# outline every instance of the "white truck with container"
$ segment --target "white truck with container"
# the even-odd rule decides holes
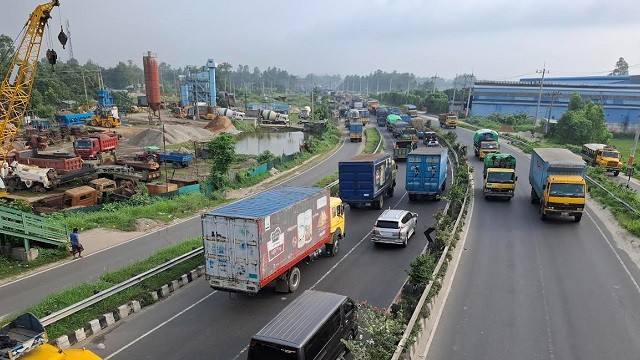
[[[328,189],[305,187],[288,187],[269,190],[210,211],[202,216],[205,262],[205,279],[212,288],[224,291],[254,294],[275,280],[275,289],[279,292],[293,292],[300,286],[301,276],[298,263],[319,256],[323,251],[330,256],[336,255],[345,230],[345,217],[344,208],[340,199],[330,197]]]

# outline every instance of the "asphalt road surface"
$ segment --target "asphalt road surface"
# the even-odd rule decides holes
[[[463,255],[427,358],[438,359],[640,359],[640,274],[637,267],[624,252],[615,247],[613,237],[589,208],[580,223],[560,220],[541,221],[534,205],[530,204],[530,186],[528,182],[529,158],[504,146],[502,151],[515,154],[518,162],[516,196],[510,201],[487,201],[482,197],[482,163],[472,157],[472,132],[460,128],[457,132],[461,142],[469,146],[470,164],[474,166],[475,188],[475,204]]]
[[[391,304],[407,277],[405,270],[412,259],[422,252],[427,243],[422,231],[434,223],[433,215],[445,206],[445,201],[431,201],[409,202],[404,189],[405,164],[400,162],[398,172],[398,184],[394,196],[385,200],[385,207],[405,209],[419,213],[418,229],[406,248],[395,246],[374,246],[370,241],[370,232],[374,222],[382,210],[358,209],[347,209],[347,231],[338,256],[333,258],[322,258],[301,266],[302,282],[299,290],[292,294],[275,293],[273,286],[267,287],[255,296],[240,295],[211,290],[202,278],[197,280],[166,299],[99,336],[79,345],[92,349],[106,359],[158,358],[175,359],[234,359],[246,357],[246,350],[250,337],[254,334],[306,288],[346,294],[357,301],[366,301],[375,306],[386,308]],[[315,175],[318,178],[337,171],[337,164],[333,167]],[[360,145],[348,143],[344,147],[355,149]],[[97,342],[104,344],[106,348],[95,350]]]

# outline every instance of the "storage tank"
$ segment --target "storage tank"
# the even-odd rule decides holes
[[[157,56],[149,50],[146,56],[143,56],[143,66],[145,82],[146,98],[148,105],[154,112],[158,110],[161,102],[160,86],[160,82],[158,64]]]
[[[266,120],[272,120],[272,121],[277,119],[279,114],[274,111],[270,110],[261,110],[260,115],[261,113],[262,118]]]

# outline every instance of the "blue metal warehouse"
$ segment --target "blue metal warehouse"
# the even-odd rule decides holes
[[[559,119],[566,110],[571,96],[574,92],[580,93],[583,100],[590,100],[596,103],[603,104],[606,121],[611,128],[619,128],[625,125],[638,123],[640,114],[640,76],[621,75],[623,76],[598,76],[545,78],[542,90],[538,118]],[[506,114],[519,114],[524,113],[531,116],[535,116],[540,90],[540,78],[524,78],[517,82],[487,81],[477,81],[474,85],[470,113],[476,116],[488,116],[493,113]]]

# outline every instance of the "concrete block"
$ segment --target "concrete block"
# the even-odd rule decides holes
[[[183,286],[189,283],[188,276],[187,274],[183,274],[181,278],[181,281]]]
[[[129,316],[130,312],[130,307],[127,305],[122,305],[118,307],[118,312],[121,319],[126,317]]]
[[[189,275],[191,275],[191,281],[195,280],[198,276],[198,272],[194,270],[190,270],[192,271],[189,271]]]
[[[69,348],[71,345],[69,341],[69,339],[67,335],[63,335],[63,336],[58,337],[55,341],[57,347],[62,350]]]
[[[101,330],[101,327],[98,319],[94,319],[90,321],[89,322],[92,332],[92,334],[95,334]]]
[[[140,302],[136,300],[135,300],[131,302],[131,308],[133,311],[133,313],[139,312],[141,309],[142,308]]]
[[[28,251],[24,250],[26,249],[22,247],[13,247],[11,250],[11,257],[14,259],[22,261],[31,261],[35,260],[38,256],[38,248],[33,248]]]
[[[169,286],[165,284],[165,285],[162,286],[160,292],[162,297],[167,297],[169,295],[170,291]]]
[[[180,288],[181,284],[178,280],[173,280],[171,283],[172,291],[175,291]]]
[[[115,319],[113,313],[107,313],[103,315],[105,318],[106,322],[106,326],[107,326],[111,325],[115,323]]]
[[[81,341],[86,339],[86,334],[83,327],[74,331],[76,338],[77,342]]]
[[[149,293],[153,299],[154,301],[158,301],[159,297],[157,291],[153,291]]]
[[[204,273],[204,269],[205,271],[204,265],[199,266],[196,270],[196,272],[198,277],[203,275]]]

